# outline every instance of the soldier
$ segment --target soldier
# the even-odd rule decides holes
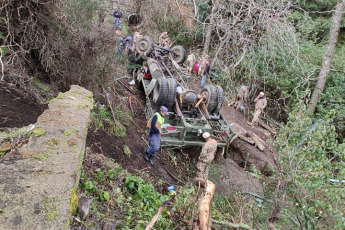
[[[259,117],[261,113],[267,105],[267,101],[263,92],[260,92],[259,94],[254,101],[255,103],[256,101],[255,109],[252,122],[250,123],[251,122],[247,123],[252,126],[256,126],[258,124],[259,118]]]
[[[124,49],[126,44],[125,40],[125,36],[120,28],[117,28],[115,31],[115,32],[117,36],[117,49],[116,53],[121,55]]]
[[[206,132],[204,132],[202,136],[205,140],[207,142],[203,145],[201,153],[199,157],[199,160],[197,164],[197,177],[202,178],[207,180],[209,171],[210,165],[214,158],[216,153],[217,147],[217,141],[213,139],[210,137],[210,133]]]
[[[208,55],[206,55],[202,57],[200,61],[199,66],[198,74],[201,78],[202,77],[205,69],[206,63],[207,61],[208,63],[209,59]]]
[[[168,32],[163,32],[159,37],[159,45],[163,47],[168,48],[170,47],[171,41],[167,33]]]
[[[133,38],[133,43],[134,49],[135,51],[136,44],[138,40],[142,35],[140,31],[136,31],[135,33],[134,31]]]
[[[241,85],[239,89],[236,97],[236,101],[234,105],[237,111],[238,110],[244,105],[244,103],[247,101],[248,97],[248,93],[249,87],[245,85]]]
[[[191,50],[190,53],[187,58],[185,62],[187,71],[188,73],[192,73],[193,66],[195,62],[195,56],[192,52]]]

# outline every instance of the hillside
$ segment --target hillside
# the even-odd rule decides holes
[[[32,157],[38,166],[27,165],[31,169],[17,170],[15,166],[25,167],[26,161],[20,151],[38,140],[32,132],[32,126],[54,101],[61,99],[61,93],[69,92],[74,84],[92,92],[94,103],[87,132],[83,162],[79,177],[77,173],[71,177],[79,187],[71,192],[71,200],[69,229],[145,229],[158,211],[163,210],[152,229],[197,229],[200,222],[200,199],[208,196],[202,184],[196,181],[196,167],[201,148],[161,148],[153,166],[143,159],[141,152],[147,145],[145,106],[146,102],[143,86],[138,81],[132,85],[132,68],[140,68],[141,63],[133,65],[129,50],[118,46],[120,37],[138,32],[151,37],[156,44],[162,32],[167,31],[173,45],[182,45],[188,54],[194,53],[198,62],[206,53],[210,59],[211,69],[208,82],[222,87],[225,100],[220,111],[234,132],[224,159],[219,153],[211,166],[208,180],[215,184],[215,194],[210,200],[210,229],[342,229],[344,216],[343,208],[345,154],[344,69],[344,29],[343,16],[345,1],[294,1],[276,0],[252,2],[244,1],[197,1],[183,0],[158,2],[153,0],[104,1],[92,0],[24,1],[5,0],[0,3],[0,67],[0,166],[7,169],[6,180],[0,179],[0,185],[5,188],[0,195],[0,219],[16,229],[24,224],[21,214],[11,220],[7,218],[11,192],[26,204],[31,203],[24,197],[20,197],[21,187],[9,178],[26,174],[22,178],[35,178],[37,168],[56,164],[44,155]],[[58,214],[67,213],[37,203],[29,209],[41,218],[43,229],[53,229],[53,221],[63,221]],[[264,92],[269,103],[260,117],[260,125],[256,127],[249,126],[254,110],[254,99],[260,92]],[[249,85],[248,101],[244,111],[236,111],[233,106],[237,91],[241,85]],[[199,93],[200,77],[194,75],[183,78],[187,86]],[[115,8],[123,13],[118,30],[113,24]],[[51,123],[56,132],[67,138],[63,131]],[[170,185],[175,185],[176,196],[167,190]],[[87,206],[88,214],[82,215],[81,204]],[[51,149],[59,154],[59,147],[55,148],[55,141]],[[76,109],[87,109],[82,102]],[[178,67],[185,71],[186,62]],[[56,170],[58,177],[64,174]]]

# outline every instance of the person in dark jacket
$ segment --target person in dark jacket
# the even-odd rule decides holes
[[[152,160],[156,155],[160,148],[160,143],[162,131],[161,129],[163,124],[164,124],[164,117],[168,115],[168,110],[165,106],[161,106],[160,108],[160,112],[156,112],[150,120],[148,121],[147,126],[149,129],[149,148],[145,148],[143,152],[144,158],[145,160],[150,162],[151,165],[153,165],[153,160]]]

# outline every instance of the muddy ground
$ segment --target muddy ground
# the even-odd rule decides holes
[[[43,105],[39,104],[33,96],[29,93],[22,89],[17,88],[15,84],[8,83],[4,82],[0,82],[0,130],[6,128],[10,128],[26,126],[30,124],[34,124],[37,120],[38,116],[47,108],[47,105]]]

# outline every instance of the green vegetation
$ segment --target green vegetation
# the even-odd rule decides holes
[[[37,137],[44,135],[46,132],[44,129],[40,128],[37,128],[33,130],[33,134]]]
[[[105,106],[95,107],[92,111],[91,113],[92,117],[92,123],[98,128],[103,129],[119,138],[125,138],[126,136],[126,126],[130,124],[129,123],[130,119],[129,120],[130,115],[126,112],[121,105],[114,107],[114,113],[117,120],[114,122],[111,111],[106,107]]]
[[[50,92],[50,88],[41,83],[37,78],[34,78],[34,83],[37,88],[37,91],[35,91],[39,94],[41,94],[41,90],[46,93],[49,93]]]
[[[39,153],[32,156],[33,158],[38,160],[43,161],[47,159],[48,159],[49,155],[47,152],[42,152],[44,153]]]
[[[277,141],[279,145],[279,161],[283,167],[284,173],[289,181],[287,188],[287,192],[289,200],[284,211],[284,218],[291,218],[298,219],[303,229],[322,229],[332,227],[332,229],[341,229],[344,223],[345,216],[343,211],[345,188],[341,183],[331,183],[330,179],[335,179],[340,181],[345,178],[345,171],[343,170],[345,166],[345,143],[340,144],[337,140],[337,135],[333,121],[335,113],[331,111],[328,115],[321,120],[316,121],[314,128],[312,128],[313,121],[308,115],[304,106],[300,105],[291,113],[288,123],[281,131]]]
[[[126,157],[130,157],[132,153],[130,149],[127,145],[123,145],[123,151]]]
[[[43,196],[42,202],[43,208],[44,206],[46,216],[45,216],[47,221],[51,221],[56,217],[59,215],[59,209],[54,199],[47,196]]]

